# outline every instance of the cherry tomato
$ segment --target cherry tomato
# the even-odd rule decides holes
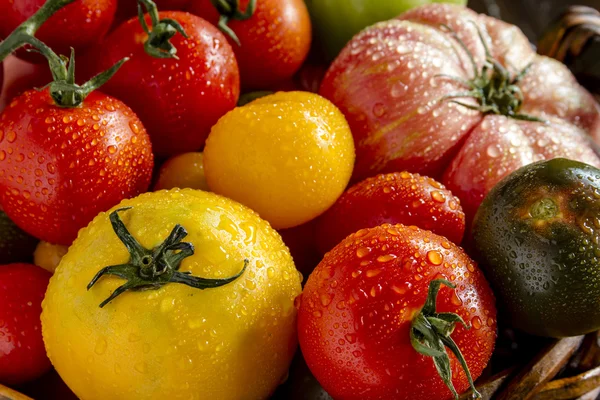
[[[0,384],[17,385],[38,378],[50,369],[51,365],[48,359],[42,338],[40,318],[42,310],[41,305],[51,274],[36,266],[29,264],[10,264],[0,266],[0,336]]]
[[[222,115],[235,107],[239,96],[239,72],[233,51],[221,32],[205,20],[187,13],[179,12],[160,12],[160,19],[172,19],[181,24],[188,37],[177,34],[170,40],[177,50],[177,58],[154,58],[145,52],[144,45],[147,36],[137,18],[130,19],[106,37],[100,49],[89,55],[96,70],[106,70],[126,56],[130,58],[108,83],[103,86],[104,91],[122,100],[134,110],[147,128],[151,138],[155,154],[166,157],[185,152],[198,150],[203,146],[210,129]],[[150,18],[146,17],[149,26]]]
[[[71,108],[56,107],[47,89],[41,92],[31,90],[14,99],[4,111],[0,119],[0,201],[7,215],[21,228],[35,237],[53,243],[70,245],[75,238],[79,229],[85,226],[100,212],[109,208],[125,198],[131,197],[147,190],[150,182],[153,163],[150,141],[141,122],[129,108],[118,100],[98,92],[92,92],[79,107]]]
[[[351,175],[354,162],[354,145],[348,125],[342,114],[327,100],[316,94],[305,92],[279,92],[256,100],[225,115],[212,129],[204,153],[205,174],[210,188],[215,192],[240,202],[256,211],[276,229],[285,229],[300,225],[317,217],[333,204],[346,188]]]
[[[335,399],[343,400],[354,399],[369,400],[373,399],[448,400],[454,397],[437,372],[435,363],[446,364],[452,375],[442,374],[461,393],[468,388],[469,382],[456,357],[443,358],[452,339],[464,358],[474,380],[481,374],[492,354],[496,335],[496,312],[492,291],[478,267],[461,249],[444,238],[419,228],[385,224],[378,227],[361,230],[351,235],[328,253],[309,278],[303,292],[298,319],[300,345],[308,366],[326,391]],[[440,352],[440,358],[422,355],[413,344],[411,337],[421,345]],[[433,318],[446,321],[434,328],[428,324]],[[467,329],[461,324],[452,325],[448,321],[458,322],[460,318],[472,327]],[[423,338],[423,331],[431,335],[431,342]],[[438,293],[434,290],[441,285]]]
[[[328,211],[319,218],[317,228],[317,242],[322,254],[330,250],[347,236],[363,228],[371,228],[385,223],[411,225],[415,225],[444,237],[457,244],[461,242],[465,228],[465,217],[458,199],[440,183],[430,178],[406,172],[375,176],[365,180],[348,189]]]
[[[231,16],[227,25],[238,39],[239,44],[228,35],[228,39],[234,50],[239,64],[242,86],[246,89],[269,89],[275,84],[290,78],[299,70],[309,51],[311,42],[311,27],[309,14],[303,0],[257,0],[256,8],[251,17],[245,20],[238,20]],[[189,8],[190,12],[200,16],[212,23],[217,25],[221,16],[213,4],[214,0],[193,0]],[[250,0],[240,0],[238,4],[238,11],[242,13],[247,10]]]
[[[114,17],[117,5],[117,0],[78,0],[65,6],[48,19],[34,35],[53,49],[56,53],[66,55],[70,54],[70,48],[74,48],[78,52],[98,42],[108,32]],[[44,4],[46,0],[0,0],[0,37],[6,37],[18,26],[30,17]],[[22,51],[18,51],[17,55],[27,60],[41,63],[46,61],[39,54]]]
[[[333,63],[322,84],[320,93],[339,107],[351,126],[357,150],[354,181],[380,173],[407,170],[440,179],[460,200],[469,221],[491,188],[512,171],[533,161],[562,157],[600,166],[600,160],[593,150],[590,137],[600,141],[600,109],[592,96],[580,86],[566,67],[557,61],[536,54],[527,39],[516,27],[465,8],[446,4],[435,4],[415,8],[395,19],[369,27],[354,37]]]
[[[190,188],[208,191],[210,190],[206,181],[203,162],[204,157],[202,152],[191,152],[181,154],[173,157],[168,160],[161,166],[158,178],[154,188],[156,190],[179,188]]]
[[[56,245],[44,241],[40,241],[35,249],[34,254],[34,264],[52,273],[55,271],[61,260],[68,251],[68,246]]]

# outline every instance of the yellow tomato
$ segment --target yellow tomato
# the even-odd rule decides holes
[[[67,253],[68,247],[61,245],[55,245],[44,241],[40,241],[37,246],[34,252],[34,264],[41,267],[50,272],[53,273],[59,264],[63,256]]]
[[[171,158],[164,163],[160,169],[159,176],[155,185],[154,190],[170,189],[177,188],[189,188],[209,191],[204,172],[203,159],[203,153],[199,152],[190,152],[178,155]]]
[[[277,229],[293,227],[315,218],[331,206],[344,191],[352,174],[355,156],[353,138],[344,116],[332,103],[320,96],[306,92],[281,92],[255,100],[245,106],[236,108],[221,118],[213,128],[208,138],[204,153],[205,172],[209,186],[213,191],[245,204],[256,211]]]
[[[254,212],[235,202],[215,194],[188,189],[143,194],[97,216],[89,226],[81,231],[51,279],[43,304],[42,330],[49,357],[62,378],[78,397],[84,400],[133,399],[266,399],[285,376],[297,345],[294,300],[301,290],[300,279],[287,249],[278,234]],[[147,285],[137,287],[145,290],[128,290],[106,302],[124,284]],[[87,290],[87,286],[103,267],[117,265],[102,276]],[[204,289],[188,286],[190,282],[203,286],[219,286]],[[132,250],[128,251],[119,237],[126,241]],[[188,231],[185,237],[177,223]]]

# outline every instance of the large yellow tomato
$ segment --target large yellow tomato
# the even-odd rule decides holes
[[[42,330],[49,357],[60,375],[77,396],[84,400],[99,399],[263,399],[268,397],[285,376],[297,345],[294,300],[301,290],[300,278],[287,249],[276,232],[254,212],[235,202],[211,193],[186,189],[143,194],[99,215],[83,230],[62,260],[50,282],[43,305]],[[123,285],[138,286],[118,294]],[[106,266],[116,266],[101,274],[97,274]]]
[[[208,138],[204,152],[205,175],[211,190],[245,204],[256,211],[277,229],[288,228],[302,224],[318,216],[331,206],[344,191],[352,174],[355,156],[353,138],[343,114],[330,102],[321,96],[306,92],[281,92],[258,99],[229,112],[214,126]]]

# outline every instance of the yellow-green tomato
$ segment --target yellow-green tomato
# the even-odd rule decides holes
[[[170,158],[161,166],[159,175],[153,190],[158,190],[178,188],[189,188],[209,191],[204,172],[203,159],[203,153],[199,152],[188,152]]]
[[[330,102],[321,96],[306,92],[281,92],[259,99],[229,112],[214,126],[208,138],[204,152],[205,173],[210,188],[215,192],[236,200],[255,210],[276,229],[289,228],[302,224],[317,217],[332,205],[345,189],[351,176],[355,158],[353,138],[347,122],[341,112]]]
[[[288,250],[277,233],[253,211],[233,201],[211,193],[188,189],[143,194],[97,216],[80,234],[64,257],[51,280],[43,303],[42,328],[46,348],[54,366],[62,378],[78,397],[84,400],[205,399],[217,400],[266,399],[285,377],[297,344],[295,299],[301,291],[300,280]]]
[[[467,4],[467,0],[305,0],[308,7],[316,34],[317,41],[324,49],[329,59],[334,59],[341,50],[352,37],[364,28],[378,22],[391,19],[412,8],[431,3],[451,3],[463,5]]]

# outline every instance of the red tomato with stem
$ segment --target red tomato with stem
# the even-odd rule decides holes
[[[240,70],[242,86],[246,89],[270,89],[275,85],[292,77],[301,67],[309,52],[311,43],[311,29],[310,16],[303,0],[259,0],[255,2],[256,8],[252,14],[250,6],[254,0],[231,1],[227,0],[193,0],[188,10],[218,26],[221,18],[227,18],[225,31],[229,32],[228,39],[234,49]]]
[[[18,385],[40,377],[51,368],[51,364],[47,356],[42,337],[40,317],[42,310],[41,306],[51,274],[39,267],[29,264],[11,264],[0,266],[0,328],[0,383],[8,385]]]
[[[168,38],[176,50],[176,58],[155,58],[145,51],[145,43],[148,37],[137,18],[130,19],[107,36],[98,50],[89,54],[88,65],[93,65],[96,70],[105,70],[124,57],[131,58],[102,89],[104,91],[122,100],[134,110],[147,128],[151,138],[155,154],[164,157],[201,149],[211,128],[220,117],[235,107],[239,96],[239,72],[233,51],[222,33],[215,27],[199,17],[183,12],[162,12],[158,14],[159,20],[170,19],[177,21],[186,33],[187,38],[178,33]],[[153,37],[157,42],[166,43],[163,37]],[[146,23],[151,26],[150,16],[146,15]],[[162,29],[151,28],[155,33]]]
[[[343,400],[400,399],[413,400],[452,399],[451,385],[460,393],[469,388],[469,380],[456,355],[461,353],[474,380],[479,376],[491,357],[496,336],[496,311],[492,292],[480,269],[461,249],[444,238],[419,228],[385,224],[378,227],[361,230],[347,238],[327,254],[308,279],[303,292],[298,315],[299,342],[307,364],[324,389],[335,399]],[[437,352],[435,357],[425,356],[422,345]],[[436,365],[441,368],[452,373],[437,373]],[[467,330],[460,321],[470,325]]]
[[[47,89],[40,92],[31,90],[12,100],[0,117],[0,203],[9,217],[22,229],[35,237],[55,244],[70,245],[80,229],[86,226],[97,214],[110,208],[125,198],[133,197],[147,190],[150,183],[153,165],[153,157],[149,138],[141,122],[129,107],[120,101],[99,92],[92,92],[78,107],[66,108],[56,106]]]
[[[138,2],[130,0],[117,0],[117,9],[114,21],[112,26],[116,27],[127,20],[138,15]],[[191,0],[154,0],[159,10],[168,11],[185,10],[188,6]]]
[[[320,93],[337,105],[346,116],[355,138],[357,157],[354,179],[359,180],[378,173],[407,170],[440,179],[461,201],[469,221],[489,190],[501,179],[516,169],[537,160],[565,157],[600,167],[600,160],[591,147],[591,138],[600,140],[600,109],[591,95],[581,87],[563,64],[535,53],[527,39],[518,28],[498,20],[478,14],[467,8],[445,4],[432,4],[412,9],[395,19],[369,27],[354,37],[333,63],[322,84]]]
[[[405,172],[379,175],[365,180],[348,189],[329,210],[324,213],[317,221],[317,243],[322,254],[330,250],[347,236],[361,229],[374,227],[386,223],[394,224],[415,225],[444,237],[456,244],[461,244],[465,229],[465,217],[458,198],[438,182],[431,178]]]
[[[65,6],[48,19],[37,32],[35,36],[53,49],[56,53],[66,55],[70,54],[70,48],[74,48],[78,52],[98,42],[108,31],[113,21],[117,5],[117,0],[77,0]],[[18,26],[30,17],[44,4],[46,0],[0,0],[0,37],[5,38]],[[33,62],[45,62],[44,58],[37,54],[20,51],[15,53],[20,57]]]

